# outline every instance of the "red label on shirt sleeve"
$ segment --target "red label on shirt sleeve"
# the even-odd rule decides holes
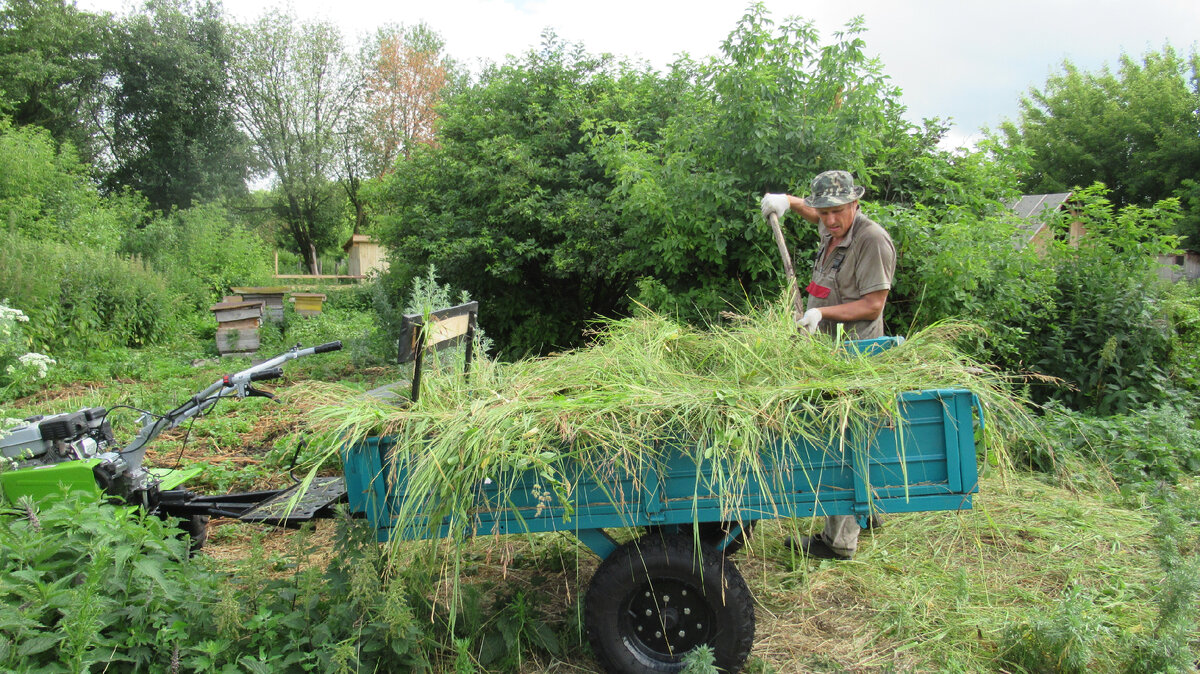
[[[806,289],[807,293],[812,296],[821,299],[827,298],[831,292],[831,288],[818,285],[814,282],[810,282]]]

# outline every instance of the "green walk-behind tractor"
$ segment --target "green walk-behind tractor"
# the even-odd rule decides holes
[[[331,516],[334,504],[345,499],[343,478],[314,478],[300,497],[295,494],[303,484],[299,480],[289,488],[212,496],[199,495],[181,486],[201,472],[200,466],[183,469],[153,469],[142,464],[147,447],[163,432],[208,411],[222,398],[275,397],[253,386],[254,382],[281,378],[283,363],[304,356],[338,350],[342,346],[340,341],[307,348],[298,347],[235,374],[227,375],[195,394],[178,407],[161,415],[143,411],[140,431],[128,444],[119,445],[107,417],[108,409],[100,407],[25,419],[23,424],[4,432],[0,440],[0,453],[8,464],[0,475],[4,499],[15,507],[25,496],[37,501],[61,493],[63,487],[100,494],[112,501],[140,506],[153,515],[181,518],[183,530],[191,536],[193,550],[200,548],[206,539],[209,520],[213,515],[291,527],[315,518]]]

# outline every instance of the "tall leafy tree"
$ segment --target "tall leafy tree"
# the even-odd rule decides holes
[[[900,116],[899,94],[864,51],[858,23],[824,47],[810,24],[791,18],[778,27],[756,6],[739,22],[717,58],[701,64],[684,57],[665,74],[598,56],[549,36],[541,48],[487,71],[478,83],[447,97],[436,146],[420,148],[387,179],[377,196],[397,278],[417,274],[427,263],[485,303],[490,335],[512,354],[579,344],[592,317],[627,312],[635,301],[692,315],[713,315],[746,297],[779,292],[779,262],[773,239],[758,213],[758,199],[766,189],[803,193],[810,178],[823,169],[842,168],[856,171],[865,183],[885,185],[894,199],[911,198],[931,185],[893,176],[929,160],[938,132],[914,128]],[[798,256],[816,240],[814,227],[795,229]]]
[[[433,144],[437,110],[453,64],[444,53],[444,40],[424,23],[411,27],[382,29],[370,45],[372,51],[365,76],[364,105],[367,119],[365,139],[371,148],[377,175],[385,173],[400,156],[407,157],[413,144]]]
[[[1200,58],[1195,51],[1185,57],[1167,44],[1160,52],[1149,51],[1139,60],[1123,54],[1115,72],[1106,67],[1096,73],[1085,72],[1065,61],[1061,72],[1051,76],[1043,88],[1022,99],[1019,121],[1002,126],[1009,145],[1025,147],[1030,153],[1030,167],[1022,182],[1028,192],[1060,192],[1102,181],[1111,191],[1111,198],[1118,205],[1149,205],[1171,196],[1181,196],[1186,206],[1195,190],[1187,183],[1200,173]],[[1200,212],[1185,212],[1185,222],[1200,223]],[[1199,232],[1190,232],[1193,245],[1200,245]]]
[[[102,60],[104,37],[111,20],[108,15],[98,15],[83,11],[67,0],[7,0],[0,5],[0,108],[18,125],[37,125],[47,129],[58,142],[68,141],[75,145],[83,159],[90,161],[99,150],[96,141],[100,116],[99,91],[104,74]]]
[[[278,211],[296,252],[308,261],[310,271],[318,273],[318,252],[335,244],[337,219],[329,214],[338,210],[338,188],[333,181],[339,169],[339,154],[344,148],[344,129],[361,86],[360,72],[346,50],[339,30],[330,22],[298,22],[293,15],[276,10],[265,14],[254,23],[237,27],[237,44],[231,70],[239,123],[252,140],[257,157],[277,182]]]
[[[723,44],[720,56],[700,64],[685,59],[675,64],[671,81],[696,85],[682,88],[681,104],[674,108],[658,142],[639,145],[629,143],[622,129],[597,138],[605,167],[618,178],[608,207],[616,210],[631,239],[630,260],[637,263],[644,300],[653,304],[668,302],[683,310],[714,313],[736,297],[777,279],[778,262],[770,236],[756,216],[757,197],[765,191],[806,192],[808,180],[821,171],[836,168],[850,170],[877,195],[879,184],[891,180],[892,190],[903,195],[903,183],[889,173],[883,174],[875,163],[888,138],[908,138],[911,126],[902,120],[899,94],[882,73],[880,64],[865,55],[859,20],[825,46],[812,23],[793,17],[777,25],[759,5],[744,16]],[[815,229],[801,225],[793,231],[793,254],[801,257],[806,247],[815,245]],[[908,144],[905,162],[924,155],[931,146],[929,140]]]
[[[508,353],[536,352],[579,341],[586,321],[596,313],[614,313],[624,300],[635,278],[617,264],[625,247],[615,223],[605,215],[604,201],[611,189],[611,180],[591,155],[590,131],[600,119],[626,122],[642,130],[642,140],[649,140],[664,118],[663,109],[651,115],[646,107],[657,102],[655,75],[616,63],[610,58],[591,55],[548,34],[540,48],[484,71],[478,83],[452,94],[443,108],[437,145],[416,145],[409,160],[398,162],[374,194],[374,210],[379,213],[384,239],[389,243],[396,286],[403,287],[431,263],[456,286],[467,290],[486,307],[489,333]]]
[[[414,145],[433,143],[437,116],[436,107],[440,102],[454,66],[452,61],[444,52],[444,41],[424,23],[409,27],[386,26],[363,44],[360,55],[363,81],[362,95],[356,98],[345,126],[341,181],[354,213],[354,232],[358,233],[367,226],[367,203],[362,191],[363,182],[389,173],[397,160],[407,156]]]
[[[227,73],[232,53],[232,39],[219,4],[209,0],[149,0],[140,13],[134,13],[116,25],[106,61],[113,80],[108,115],[111,128],[109,149],[114,166],[104,179],[110,190],[128,186],[139,191],[159,210],[189,207],[194,201],[244,194],[248,160],[246,136],[238,129],[233,94]]]

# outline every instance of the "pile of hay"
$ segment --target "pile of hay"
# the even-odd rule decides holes
[[[827,445],[832,434],[865,432],[897,417],[897,394],[915,390],[965,388],[978,395],[989,415],[987,450],[1003,460],[1003,430],[1028,421],[1022,401],[1013,394],[1006,376],[966,357],[952,346],[956,336],[975,327],[945,323],[910,336],[902,345],[865,356],[828,337],[798,335],[788,308],[781,306],[702,331],[650,312],[604,324],[589,347],[553,356],[510,363],[479,361],[468,378],[455,371],[426,376],[419,403],[401,408],[327,386],[303,394],[320,402],[309,413],[311,425],[342,441],[356,442],[373,435],[392,436],[395,452],[408,464],[408,491],[397,517],[402,524],[424,515],[451,516],[464,523],[472,504],[472,486],[487,478],[537,470],[548,490],[564,499],[571,487],[565,465],[584,466],[586,472],[635,471],[656,460],[664,444],[681,444],[701,458],[720,457],[727,472],[715,479],[737,480],[761,468],[758,451],[774,437],[800,437]]]

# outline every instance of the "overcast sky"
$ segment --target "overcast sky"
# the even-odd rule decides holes
[[[797,15],[813,22],[826,43],[856,15],[865,17],[867,53],[880,57],[884,70],[903,91],[903,99],[914,122],[926,117],[949,118],[953,124],[948,144],[977,139],[980,127],[992,127],[1017,115],[1019,98],[1032,86],[1040,88],[1065,59],[1090,72],[1116,63],[1123,52],[1138,57],[1167,43],[1186,53],[1195,48],[1200,34],[1200,0],[886,0],[846,0],[839,2],[804,0],[764,0],[774,19]],[[537,45],[542,30],[550,28],[567,41],[583,43],[588,50],[644,59],[663,69],[681,52],[698,59],[715,53],[749,6],[749,2],[689,0],[323,0],[225,0],[225,9],[237,20],[251,20],[269,7],[290,5],[299,16],[334,20],[352,40],[386,23],[413,24],[424,21],[445,39],[447,52],[460,62],[499,61]],[[129,0],[76,0],[79,8],[119,13],[129,8]]]

